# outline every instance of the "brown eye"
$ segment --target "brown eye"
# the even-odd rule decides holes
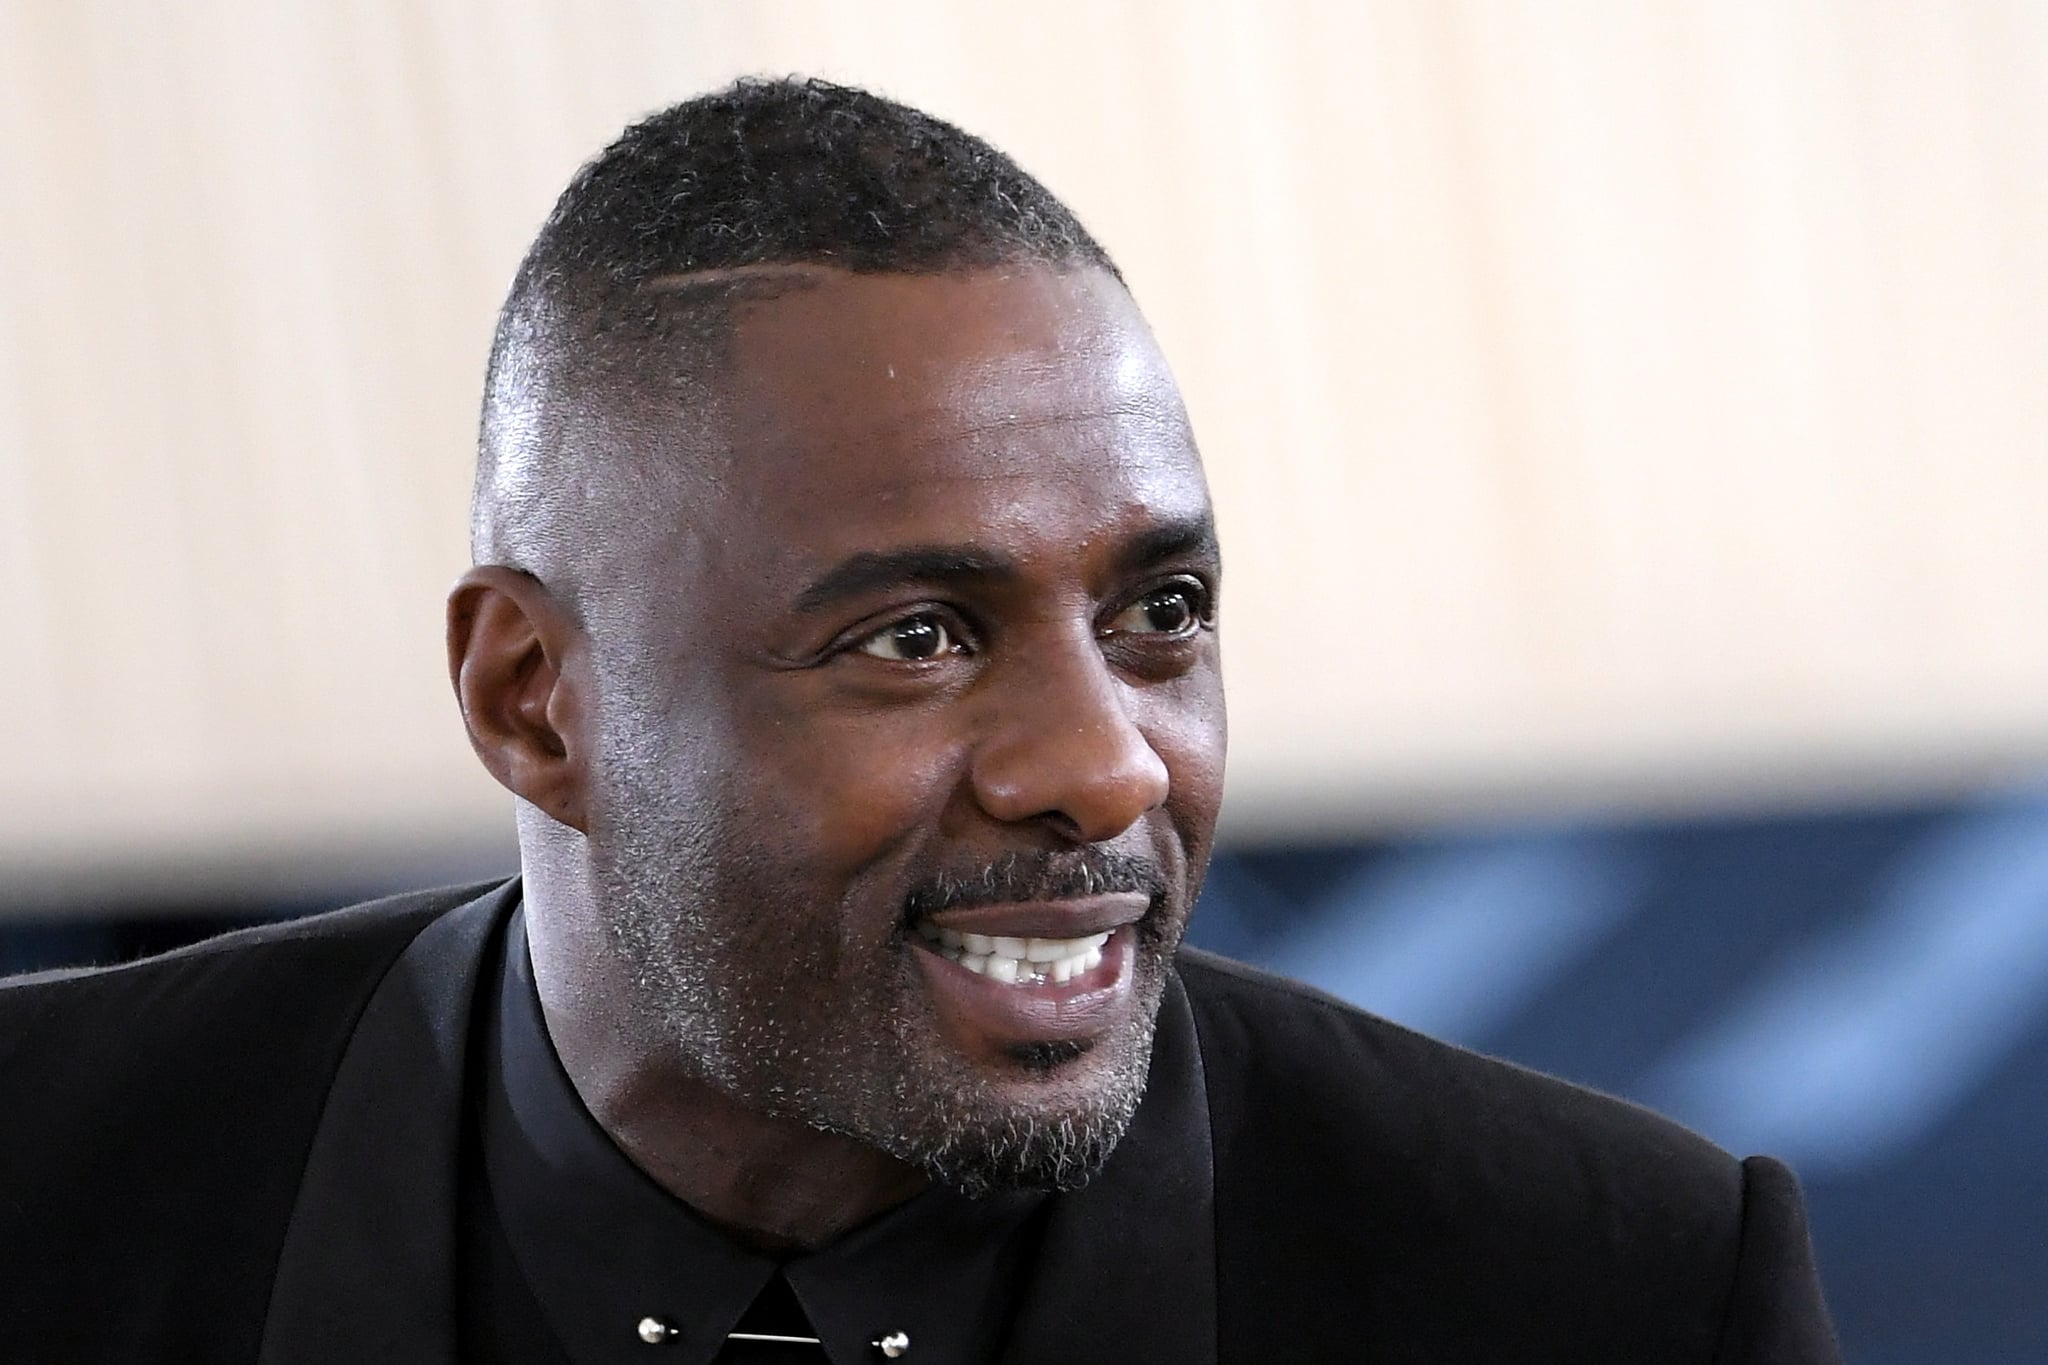
[[[1181,638],[1191,635],[1201,627],[1207,604],[1207,591],[1194,581],[1176,581],[1147,592],[1122,611],[1109,625],[1108,633],[1160,635]]]
[[[893,622],[861,641],[857,647],[864,654],[891,661],[924,661],[961,648],[952,633],[940,618],[927,612]]]

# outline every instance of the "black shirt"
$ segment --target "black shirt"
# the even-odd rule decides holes
[[[966,1362],[993,1359],[1008,1330],[1037,1250],[1045,1196],[1011,1193],[977,1201],[934,1187],[819,1250],[783,1260],[745,1248],[662,1189],[615,1146],[581,1103],[553,1051],[533,984],[521,913],[514,914],[479,1001],[479,1044],[463,1183],[461,1316],[464,1360],[502,1365],[709,1365],[751,1306],[749,1327],[787,1325],[794,1305],[835,1365],[878,1360],[873,1341],[895,1331],[909,1336],[908,1362]],[[742,1359],[817,1361],[819,1348],[766,1348]],[[650,1318],[672,1330],[658,1346],[642,1340],[640,1323]]]

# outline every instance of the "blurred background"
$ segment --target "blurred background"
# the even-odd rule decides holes
[[[1706,0],[939,3],[935,0],[362,0],[342,6],[0,0],[0,640],[0,969],[131,956],[230,925],[514,867],[508,803],[467,753],[441,665],[441,597],[461,567],[476,402],[495,306],[529,237],[575,166],[638,114],[746,73],[812,72],[879,88],[990,136],[1067,198],[1120,261],[1179,372],[1209,464],[1230,563],[1226,638],[1234,734],[1227,832],[1195,938],[1311,980],[1384,1015],[1665,1108],[1733,1148],[1784,1154],[1804,1173],[1824,1277],[1852,1358],[1867,1365],[2048,1360],[2048,536],[2048,7],[2037,0]]]

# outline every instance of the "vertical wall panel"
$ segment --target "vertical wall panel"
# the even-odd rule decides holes
[[[2048,460],[2048,21],[2030,0],[1923,5],[1824,0],[1171,4],[625,0],[258,7],[206,0],[170,8],[15,0],[0,4],[0,619],[14,657],[0,690],[0,871],[383,857],[504,839],[504,803],[466,753],[440,671],[439,597],[460,566],[473,414],[493,308],[526,239],[572,168],[635,114],[747,71],[817,70],[919,101],[999,141],[1071,200],[1118,255],[1185,382],[1226,526],[1235,829],[1347,829],[1501,806],[1826,800],[2038,767],[2048,755]]]

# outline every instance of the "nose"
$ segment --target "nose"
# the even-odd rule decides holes
[[[1092,634],[1006,662],[1003,680],[986,695],[995,720],[974,753],[970,776],[977,802],[991,816],[1007,823],[1042,821],[1075,842],[1100,842],[1116,837],[1165,801],[1169,788],[1169,768],[1129,712],[1132,689],[1112,672]]]

